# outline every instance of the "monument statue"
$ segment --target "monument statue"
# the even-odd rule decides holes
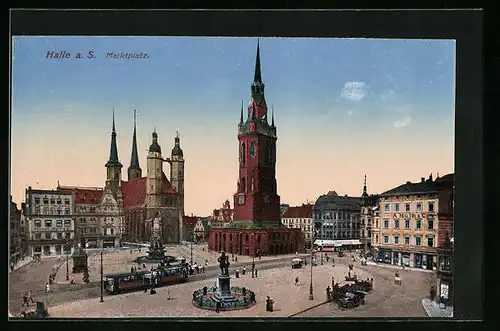
[[[221,270],[221,274],[224,275],[229,275],[229,266],[230,264],[228,255],[227,257],[224,251],[222,251],[220,256],[218,259],[219,265]]]

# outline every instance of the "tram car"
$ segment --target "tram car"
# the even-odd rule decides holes
[[[135,291],[149,288],[153,286],[157,287],[180,282],[186,282],[188,279],[188,268],[184,265],[179,265],[177,266],[173,266],[165,267],[148,271],[139,271],[131,273],[123,273],[109,274],[105,276],[104,287],[107,293],[112,294],[116,294],[131,291]]]

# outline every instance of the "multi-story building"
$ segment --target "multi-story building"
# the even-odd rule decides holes
[[[438,215],[439,223],[437,229],[438,233],[437,250],[438,254],[437,275],[437,293],[442,302],[448,305],[453,302],[453,257],[454,235],[453,227],[454,217],[454,174],[449,174],[435,180],[438,187],[439,210]]]
[[[377,210],[378,214],[375,218],[375,225],[376,231],[372,231],[372,245],[375,251],[375,257],[378,262],[419,268],[434,269],[437,262],[437,253],[436,249],[438,237],[438,188],[431,175],[427,180],[423,176],[420,182],[416,183],[408,182],[381,194]]]
[[[193,215],[189,216],[185,215],[183,217],[183,229],[182,240],[185,241],[191,242],[196,242],[197,240],[196,239],[194,230],[197,223],[199,219],[199,217]]]
[[[314,204],[313,215],[315,230],[315,239],[320,240],[359,240],[361,236],[360,214],[361,208],[361,198],[357,197],[339,196],[335,191],[331,191],[326,194],[319,197]]]
[[[31,256],[45,257],[64,254],[72,254],[73,250],[74,230],[74,197],[72,193],[53,190],[36,190],[29,187],[25,190],[26,199],[26,204],[25,217],[28,224],[29,247]]]
[[[207,217],[199,217],[193,230],[194,231],[195,241],[198,242],[205,242],[208,238],[209,228],[208,224],[209,222],[209,218]]]
[[[218,209],[214,209],[212,214],[210,218],[210,222],[214,224],[219,224],[222,226],[226,224],[227,224],[233,220],[234,211],[235,210],[231,208],[230,202],[228,199],[223,203],[222,208]]]
[[[371,249],[372,231],[374,220],[374,215],[378,199],[378,196],[374,195],[369,195],[367,191],[366,179],[366,175],[365,175],[363,191],[361,198],[361,208],[360,219],[361,235],[362,251],[364,256],[368,255],[372,255]]]
[[[313,229],[313,204],[304,204],[301,206],[289,206],[286,210],[282,216],[281,221],[286,227],[291,228],[299,228],[304,235],[305,243],[305,248],[310,248],[311,244]]]
[[[21,215],[21,210],[17,209],[17,204],[12,201],[12,196],[10,196],[10,214],[9,212],[10,220],[9,238],[10,246],[10,262],[15,263],[22,258],[22,238]]]

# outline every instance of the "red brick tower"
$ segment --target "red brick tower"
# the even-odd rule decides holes
[[[251,88],[251,99],[248,108],[246,121],[244,118],[242,102],[240,120],[238,127],[239,157],[239,176],[237,182],[237,190],[234,196],[234,213],[232,221],[222,223],[211,227],[209,237],[209,250],[224,251],[233,254],[254,256],[264,254],[273,255],[300,252],[304,251],[304,238],[300,229],[289,229],[281,224],[280,203],[280,198],[277,193],[276,172],[276,144],[277,136],[273,112],[269,123],[267,106],[264,95],[264,85],[261,78],[260,57],[260,47],[258,43],[254,79]]]
[[[271,125],[268,121],[268,110],[264,95],[264,85],[261,78],[260,63],[260,51],[258,44],[254,80],[252,87],[252,97],[248,107],[247,120],[243,121],[243,105],[242,103],[240,122],[238,126],[239,156],[239,176],[237,186],[237,191],[234,195],[234,221],[250,221],[262,224],[270,224],[275,225],[280,223],[280,198],[277,194],[276,175],[276,128],[274,124],[274,114],[272,114]]]

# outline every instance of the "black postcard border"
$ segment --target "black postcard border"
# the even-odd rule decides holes
[[[456,186],[455,195],[455,272],[454,277],[455,289],[454,318],[464,320],[480,320],[483,316],[483,214],[484,181],[483,170],[483,128],[482,25],[483,11],[477,10],[342,10],[338,11],[316,10],[102,10],[85,11],[71,10],[14,10],[10,12],[11,35],[135,35],[206,36],[304,37],[438,39],[456,39],[456,50],[455,175]],[[349,320],[337,318],[328,322],[343,321],[343,328],[352,325]],[[302,322],[318,320],[303,319]]]

